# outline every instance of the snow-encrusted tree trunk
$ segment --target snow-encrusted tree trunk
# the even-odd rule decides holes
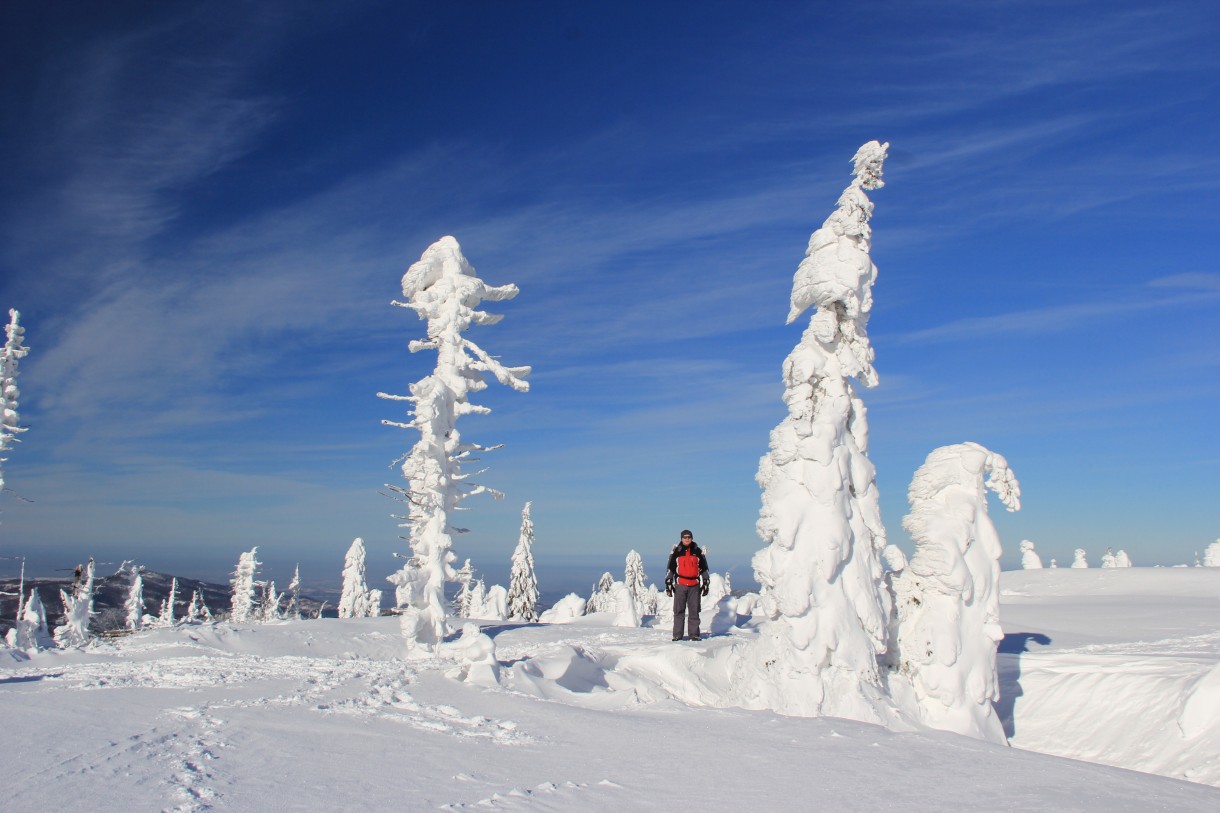
[[[139,630],[143,624],[144,607],[143,590],[143,582],[141,569],[133,563],[130,570],[128,594],[124,607],[126,628],[133,631]]]
[[[347,618],[374,617],[380,613],[381,591],[370,591],[367,586],[365,573],[366,561],[366,553],[362,538],[355,538],[346,555],[344,570],[342,576],[342,591],[338,607],[338,618]]]
[[[157,622],[157,626],[170,627],[174,626],[174,609],[177,599],[177,579],[173,576],[169,594],[163,603],[161,609]]]
[[[258,570],[261,564],[256,558],[257,546],[248,551],[241,553],[234,573],[234,577],[230,582],[232,590],[230,616],[229,620],[238,623],[243,623],[251,621],[255,608],[255,583]]]
[[[1087,556],[1084,548],[1077,548],[1074,552],[1074,558],[1070,568],[1088,568]]]
[[[655,606],[649,609],[648,591],[646,585],[647,578],[642,561],[642,556],[632,548],[626,556],[624,576],[624,583],[640,615],[655,614]]]
[[[19,323],[20,314],[16,309],[9,309],[10,321],[5,327],[6,341],[0,353],[0,492],[4,491],[4,464],[7,460],[6,454],[17,439],[16,435],[26,431],[26,427],[20,427],[18,409],[20,393],[17,383],[19,360],[28,354],[29,348],[22,345],[24,330]]]
[[[915,551],[906,568],[891,579],[896,598],[897,637],[887,658],[911,683],[921,719],[930,726],[1000,743],[1006,742],[1005,732],[992,704],[999,696],[995,653],[1003,635],[999,620],[1000,539],[988,514],[986,490],[994,491],[1009,511],[1020,510],[1019,485],[1003,457],[974,442],[936,448],[915,474],[908,492],[911,510],[902,523],[915,542]]]
[[[89,639],[88,624],[93,613],[95,566],[92,557],[81,572],[81,578],[74,583],[71,592],[60,590],[61,598],[64,608],[64,623],[55,629],[54,635],[57,645],[65,648],[85,645]]]
[[[1021,540],[1020,547],[1022,568],[1026,570],[1033,569],[1043,569],[1043,564],[1035,549],[1034,543],[1030,540]]]
[[[841,195],[837,209],[811,237],[806,255],[794,275],[789,324],[811,306],[815,310],[801,340],[782,365],[788,416],[771,432],[769,453],[761,459],[757,479],[764,492],[757,531],[767,546],[754,556],[753,567],[763,589],[760,601],[765,617],[757,640],[737,663],[735,700],[743,706],[803,715],[829,714],[876,722],[888,713],[876,657],[885,649],[890,605],[879,556],[886,545],[873,464],[868,457],[868,433],[865,409],[856,386],[875,387],[874,354],[866,334],[877,270],[870,257],[872,203],[864,192],[882,187],[881,173],[888,145],[873,141],[862,146],[854,157],[854,180]]]
[[[377,393],[382,398],[410,401],[414,405],[410,422],[382,421],[386,424],[416,431],[421,435],[400,467],[407,487],[389,486],[407,507],[401,527],[407,528],[412,557],[404,568],[390,577],[396,592],[403,632],[409,650],[417,646],[432,653],[451,629],[450,614],[443,595],[446,581],[454,579],[452,536],[465,530],[452,524],[460,502],[470,496],[485,492],[499,498],[501,493],[469,481],[461,465],[478,459],[471,455],[492,448],[463,442],[455,424],[460,416],[487,413],[491,410],[468,401],[471,393],[486,389],[485,374],[521,393],[527,391],[529,367],[507,367],[462,335],[472,324],[492,325],[503,317],[475,309],[485,300],[502,301],[517,296],[516,285],[490,286],[477,277],[455,238],[446,235],[428,248],[401,278],[405,301],[392,304],[412,309],[427,322],[427,339],[410,342],[410,351],[435,350],[438,356],[433,373],[411,385],[409,397]]]
[[[507,600],[507,613],[509,619],[517,619],[529,622],[537,621],[538,615],[537,607],[539,595],[532,552],[534,537],[534,529],[531,516],[532,502],[527,502],[523,509],[519,541],[512,555],[510,577]]]

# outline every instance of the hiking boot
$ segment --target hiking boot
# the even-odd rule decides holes
[[[684,639],[680,636],[676,636],[671,639],[675,642],[683,640]]]
[[[690,640],[695,641],[701,641],[702,637],[698,635],[690,636]]]

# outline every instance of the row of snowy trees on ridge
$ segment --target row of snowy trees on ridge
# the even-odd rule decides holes
[[[1021,563],[1022,569],[1028,570],[1035,569],[1042,569],[1044,565],[1031,540],[1026,539],[1020,542]],[[1132,560],[1124,550],[1119,550],[1116,554],[1112,547],[1108,547],[1101,559],[1101,568],[1129,568],[1133,566]],[[1070,567],[1079,569],[1089,567],[1086,550],[1078,547],[1074,552],[1074,557]],[[1058,568],[1057,560],[1052,558],[1049,563],[1048,568]]]

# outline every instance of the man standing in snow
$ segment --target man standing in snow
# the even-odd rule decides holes
[[[687,632],[691,640],[700,641],[700,598],[707,595],[710,585],[706,557],[694,540],[691,530],[682,530],[679,545],[675,545],[668,560],[666,579],[666,595],[674,597],[673,641],[682,640],[683,615],[687,616]]]

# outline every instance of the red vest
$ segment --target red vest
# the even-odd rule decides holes
[[[699,584],[700,567],[699,558],[690,547],[679,551],[676,557],[676,568],[679,584],[686,585],[695,585]]]

